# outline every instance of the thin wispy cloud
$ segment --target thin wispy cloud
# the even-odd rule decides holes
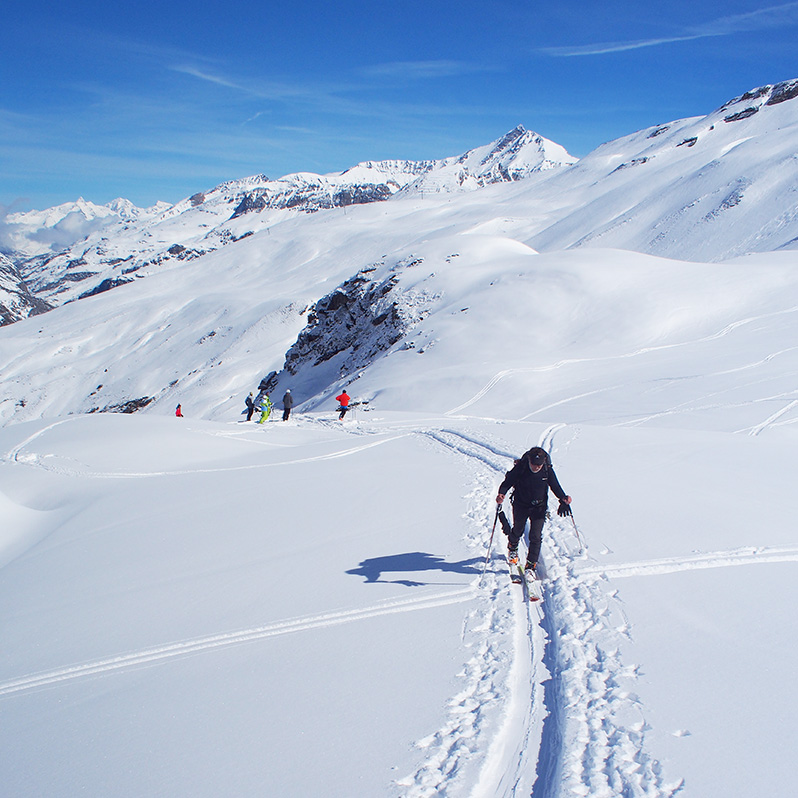
[[[328,85],[317,82],[310,85],[300,81],[292,82],[284,82],[271,80],[230,78],[216,71],[212,71],[192,65],[181,64],[168,67],[171,71],[187,75],[203,82],[230,89],[239,94],[260,100],[277,101],[296,101],[319,104],[334,102],[337,95],[352,88],[344,84]]]
[[[596,43],[582,46],[541,48],[541,52],[554,56],[567,57],[599,55],[645,48],[680,42],[731,35],[736,33],[756,31],[798,23],[798,2],[793,2],[746,13],[721,17],[701,25],[688,27],[682,33],[671,36],[629,41]]]
[[[486,70],[486,68],[464,62],[451,60],[438,60],[436,61],[415,61],[393,62],[378,64],[362,69],[361,74],[370,77],[383,77],[407,79],[424,79],[457,76]]]
[[[171,67],[173,71],[188,75],[213,84],[252,94],[256,94],[251,89],[227,79],[192,66],[179,65]]]

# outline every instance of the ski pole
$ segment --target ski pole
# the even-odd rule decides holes
[[[492,542],[494,535],[497,521],[498,521],[500,509],[500,505],[497,504],[496,514],[494,519],[493,526],[491,532],[489,543],[484,562],[482,575],[484,575],[486,571],[487,565],[490,555],[492,546]]]
[[[578,541],[580,545],[580,550],[584,551],[584,545],[581,538],[572,513],[570,515]]]

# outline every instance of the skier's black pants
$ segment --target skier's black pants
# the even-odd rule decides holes
[[[529,542],[527,558],[528,563],[537,563],[539,558],[542,540],[542,531],[545,521],[546,505],[527,507],[521,507],[513,504],[513,525],[508,538],[509,549],[517,549],[519,542],[523,537],[527,521],[529,521]]]
[[[291,412],[291,408],[284,408],[283,417],[283,421],[287,421],[289,418]]]

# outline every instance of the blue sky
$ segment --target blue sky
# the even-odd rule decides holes
[[[753,87],[798,77],[798,3],[686,0],[650,5],[625,0],[540,2],[509,0],[441,2],[434,0],[227,3],[141,0],[131,4],[92,0],[57,4],[32,0],[5,4],[0,39],[0,211],[41,208],[82,197],[101,204],[123,195],[140,206],[179,199],[227,180],[262,172],[273,178],[294,171],[335,172],[367,159],[424,159],[454,155],[489,142],[521,123],[582,157],[601,143],[653,124],[706,113]]]

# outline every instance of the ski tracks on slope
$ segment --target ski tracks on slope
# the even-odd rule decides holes
[[[253,628],[186,640],[30,675],[0,683],[0,697],[29,691],[68,681],[149,665],[184,656],[242,644],[277,636],[344,624],[386,615],[424,610],[473,600],[476,594],[474,587],[447,591],[409,599],[392,600],[368,607],[358,609],[337,611],[285,620]]]
[[[542,661],[542,631],[531,623],[528,603],[522,603],[520,591],[512,591],[503,560],[491,560],[480,582],[483,600],[466,618],[463,633],[464,644],[472,653],[460,674],[462,688],[449,701],[446,721],[441,728],[415,743],[426,757],[416,771],[395,782],[402,798],[444,798],[468,794],[490,798],[531,793],[539,740],[534,738],[536,718],[542,717],[542,693],[533,701]],[[486,521],[496,509],[491,504],[498,473],[503,473],[512,454],[461,432],[443,429],[429,429],[418,432],[435,447],[442,447],[470,466],[475,486],[468,498],[466,544],[484,553]],[[494,538],[494,550],[500,546]]]
[[[71,467],[64,464],[64,460],[59,458],[57,463],[47,462],[53,455],[46,454],[42,455],[24,451],[31,444],[59,425],[79,420],[80,416],[61,420],[42,428],[10,449],[3,457],[5,461],[63,475],[99,479],[138,479],[257,470],[329,460],[347,457],[401,438],[409,436],[409,432],[400,432],[392,435],[380,436],[374,440],[354,446],[346,446],[327,453],[298,459],[290,459],[236,466],[176,468],[168,470],[136,471],[92,471],[84,467]],[[240,438],[240,433],[205,433],[220,437]]]
[[[606,569],[578,569],[574,559],[577,543],[572,527],[557,519],[550,522],[544,535],[545,601],[541,608],[521,600],[520,592],[512,593],[503,560],[491,560],[498,568],[488,569],[483,585],[487,601],[471,615],[474,654],[463,675],[467,687],[450,701],[450,717],[444,728],[417,743],[431,752],[420,770],[397,783],[407,798],[469,795],[473,798],[507,798],[529,794],[537,798],[616,798],[666,798],[681,790],[681,781],[667,785],[658,762],[646,752],[645,741],[646,724],[641,704],[632,690],[637,669],[622,662],[618,645],[629,630],[619,603],[601,589],[599,581]],[[485,547],[485,520],[493,516],[493,498],[497,482],[517,454],[452,428],[423,431],[429,440],[468,460],[475,468],[476,485],[467,514],[473,522],[469,545]],[[565,425],[553,425],[542,434],[540,444],[550,451],[556,434]],[[498,720],[490,711],[498,700],[504,700],[504,712]],[[468,763],[480,762],[480,772],[465,778]],[[498,543],[494,538],[494,551],[501,548],[501,534]]]
[[[622,662],[620,644],[629,634],[628,623],[618,602],[603,590],[599,577],[604,571],[581,570],[570,552],[577,546],[573,530],[559,519],[551,522],[544,542],[546,578],[546,614],[543,622],[550,642],[546,662],[553,675],[548,691],[549,734],[560,746],[551,745],[543,761],[548,773],[540,772],[545,783],[535,787],[534,798],[559,798],[563,796],[589,796],[593,798],[614,798],[618,796],[661,798],[674,795],[681,789],[682,780],[667,783],[659,762],[647,752],[645,742],[646,724],[643,706],[633,691],[638,667]]]
[[[585,566],[573,570],[580,576],[610,577],[614,579],[628,577],[671,574],[683,571],[765,563],[786,562],[798,562],[798,546],[775,546],[773,547],[744,547],[726,551],[712,552],[683,556],[617,564]]]

